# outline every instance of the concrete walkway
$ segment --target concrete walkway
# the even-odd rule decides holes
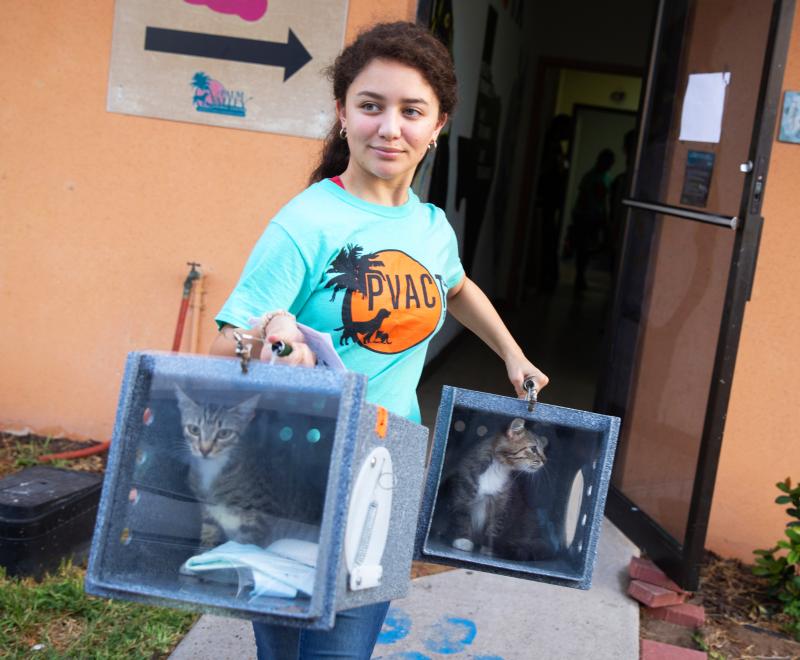
[[[455,570],[413,580],[408,598],[393,602],[372,660],[433,660],[446,657],[456,660],[564,660],[590,658],[594,660],[636,660],[639,656],[639,612],[637,604],[626,596],[626,568],[631,556],[638,555],[638,549],[606,519],[601,535],[592,589],[584,591],[467,570]],[[253,637],[249,622],[206,615],[202,617],[169,658],[173,660],[218,660],[256,658]]]

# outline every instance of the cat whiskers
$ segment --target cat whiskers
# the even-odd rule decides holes
[[[554,475],[547,461],[543,466],[532,472],[529,475],[534,488],[543,488],[549,491],[554,485]]]
[[[181,436],[170,438],[169,442],[163,445],[158,447],[159,454],[163,457],[177,462],[183,464],[189,464],[193,458],[200,458],[200,455],[193,452],[191,443],[186,437],[181,434]]]

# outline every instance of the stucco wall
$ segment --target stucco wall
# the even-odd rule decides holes
[[[737,360],[706,547],[726,556],[736,556],[752,563],[752,549],[771,546],[783,533],[783,525],[790,519],[773,500],[779,494],[774,483],[790,475],[795,483],[800,479],[800,435],[797,418],[800,402],[798,375],[800,364],[800,301],[797,295],[797,283],[800,279],[800,224],[797,219],[800,206],[800,146],[776,141],[773,146],[762,214],[765,220],[752,297],[747,306]],[[799,11],[795,17],[783,90],[800,90],[800,15]]]
[[[319,141],[107,113],[105,109],[113,11],[112,0],[94,2],[32,0],[0,3],[0,77],[3,81],[0,105],[0,305],[5,320],[0,327],[0,429],[30,429],[38,433],[102,439],[111,433],[120,379],[126,352],[137,349],[170,349],[188,260],[199,261],[207,278],[199,348],[205,352],[214,334],[213,316],[232,287],[252,245],[270,216],[303,186],[319,148]],[[374,3],[367,0],[349,0],[347,39],[363,25],[379,20],[414,18],[416,2]]]

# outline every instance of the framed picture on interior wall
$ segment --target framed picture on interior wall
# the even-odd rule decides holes
[[[796,91],[786,91],[784,95],[784,102],[780,125],[779,140],[786,142],[800,143],[800,92]]]

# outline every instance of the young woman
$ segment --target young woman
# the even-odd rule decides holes
[[[446,311],[479,336],[503,360],[517,396],[524,396],[523,381],[530,376],[540,391],[549,381],[525,356],[482,291],[466,277],[458,256],[456,237],[442,210],[421,202],[409,187],[418,164],[432,148],[456,101],[456,82],[452,60],[446,48],[425,29],[410,23],[378,24],[361,35],[338,56],[331,70],[337,120],[325,142],[320,163],[311,176],[311,185],[277,213],[256,245],[238,283],[216,319],[221,329],[210,350],[215,355],[234,355],[237,327],[270,343],[284,342],[293,348],[279,363],[312,367],[316,361],[295,321],[331,334],[340,357],[349,369],[368,375],[367,399],[415,422],[421,421],[415,392],[429,341],[441,326]],[[259,658],[282,659],[329,657],[369,659],[389,604],[383,603],[341,612],[331,632],[307,631],[254,623]],[[263,343],[253,344],[253,357],[259,357]]]

